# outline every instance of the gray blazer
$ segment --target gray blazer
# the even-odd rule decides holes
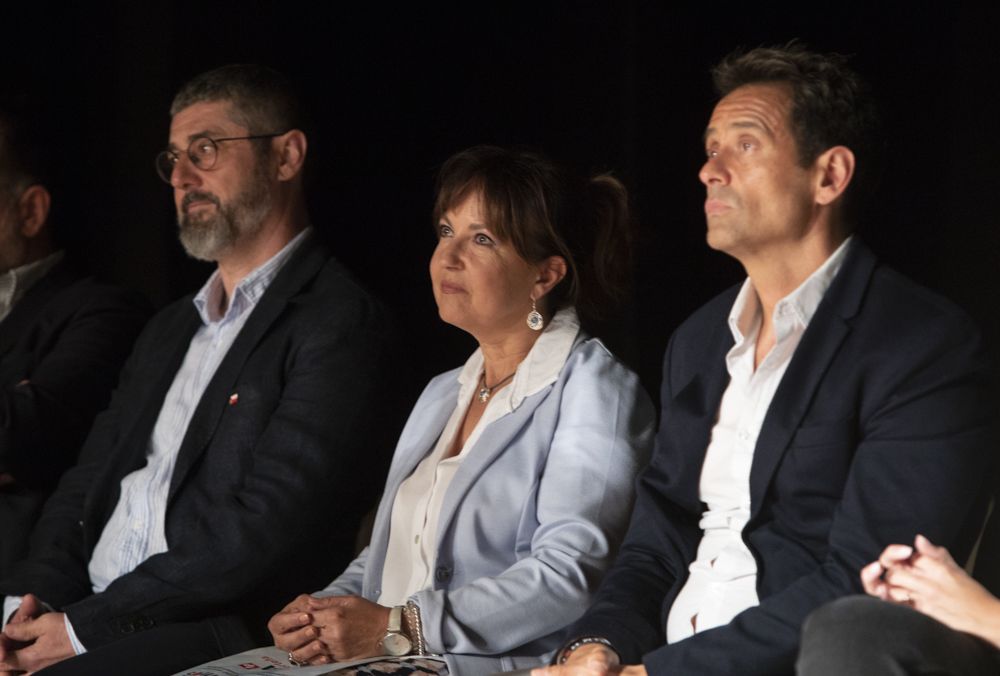
[[[648,461],[655,420],[652,406],[636,375],[619,363],[598,340],[580,333],[555,383],[522,401],[517,408],[489,425],[464,460],[448,489],[440,516],[433,587],[411,597],[420,607],[425,638],[430,650],[444,652],[452,673],[467,676],[541,664],[549,659],[564,638],[562,629],[584,612],[602,575],[609,566],[625,531],[633,502],[635,473]],[[393,504],[398,487],[433,448],[454,409],[459,388],[457,369],[434,378],[422,393],[400,437],[376,518],[371,543],[320,596],[357,594],[373,601],[379,599]]]

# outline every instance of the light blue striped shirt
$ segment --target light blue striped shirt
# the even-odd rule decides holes
[[[190,421],[205,389],[258,302],[282,267],[301,243],[307,231],[303,231],[274,256],[243,278],[236,287],[227,308],[224,288],[218,270],[212,275],[193,300],[203,323],[195,333],[185,357],[165,398],[149,442],[146,465],[123,478],[119,500],[96,545],[88,569],[94,593],[100,593],[114,580],[130,572],[145,560],[168,549],[164,525],[168,493],[175,462]],[[77,654],[85,652],[67,618],[67,629]]]

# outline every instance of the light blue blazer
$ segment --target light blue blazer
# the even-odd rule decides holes
[[[648,460],[654,432],[654,408],[635,375],[614,358],[599,340],[580,333],[555,383],[522,400],[519,406],[489,425],[462,462],[447,491],[440,516],[433,587],[410,597],[420,608],[425,639],[430,651],[445,653],[452,675],[469,676],[537,665],[549,659],[565,638],[563,628],[582,614],[625,533],[633,501],[635,475]],[[380,596],[392,508],[399,485],[434,447],[456,405],[459,388],[457,369],[434,378],[422,393],[401,435],[376,517],[371,543],[321,595],[360,595],[375,602]]]

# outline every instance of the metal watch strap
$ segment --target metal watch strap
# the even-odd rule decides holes
[[[404,606],[393,606],[390,610],[387,629],[387,633],[401,633],[402,629],[402,615]]]
[[[420,610],[416,603],[410,600],[403,609],[409,626],[410,637],[413,643],[413,654],[421,656],[428,655],[422,631],[422,626]]]

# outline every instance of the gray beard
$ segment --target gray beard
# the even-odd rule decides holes
[[[180,242],[189,256],[204,261],[217,261],[239,243],[255,236],[260,232],[264,220],[272,205],[271,195],[266,182],[255,176],[248,189],[243,191],[229,204],[223,205],[217,197],[209,193],[192,192],[185,196],[185,201],[178,216]],[[217,206],[215,212],[189,215],[183,209],[187,202],[197,199],[207,199]]]

